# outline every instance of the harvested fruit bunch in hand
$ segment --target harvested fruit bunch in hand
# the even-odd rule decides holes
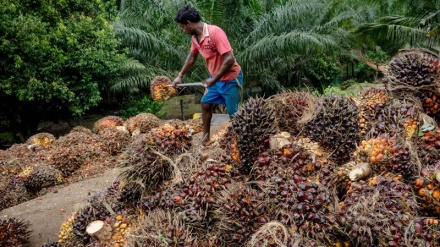
[[[150,88],[151,94],[153,99],[158,102],[162,102],[167,100],[175,96],[176,94],[176,90],[174,87],[168,86],[172,83],[171,81],[168,77],[164,76],[157,76],[151,83]]]

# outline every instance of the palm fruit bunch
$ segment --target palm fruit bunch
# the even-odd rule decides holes
[[[407,232],[406,243],[408,243],[408,246],[424,246],[429,247],[440,246],[440,229],[439,220],[436,218],[429,218],[417,217],[408,227]]]
[[[156,209],[161,209],[166,210],[175,208],[177,203],[181,203],[181,199],[183,199],[179,196],[174,196],[175,192],[174,191],[167,188],[160,188],[155,191],[142,198],[141,199],[142,205],[139,207],[145,212],[147,212],[152,211]]]
[[[31,233],[30,228],[30,222],[14,217],[0,217],[0,246],[5,247],[24,247],[29,246],[29,238]]]
[[[386,106],[378,111],[376,117],[376,121],[373,126],[371,134],[369,137],[376,137],[382,134],[388,134],[391,136],[396,136],[394,135],[403,136],[407,140],[412,140],[417,137],[419,120],[421,109],[417,102],[405,101],[397,100],[393,100]]]
[[[440,111],[440,94],[439,96],[436,92],[425,90],[420,90],[416,95],[421,101],[424,112],[425,113],[430,116],[435,118],[438,119]]]
[[[103,130],[99,132],[98,137],[100,141],[102,144],[102,150],[108,153],[113,156],[115,156],[121,153],[132,140],[131,137],[128,132],[126,132],[114,129],[109,129],[109,128]]]
[[[419,157],[422,163],[423,164],[430,165],[434,165],[440,158],[440,131],[439,127],[429,131],[421,132],[423,134],[419,137],[420,143],[419,141],[418,149]]]
[[[394,173],[403,175],[405,179],[412,177],[415,173],[417,169],[416,158],[414,154],[412,154],[412,146],[404,140],[396,138],[394,144],[391,149],[393,157],[391,161],[391,166],[389,170]]]
[[[321,167],[321,162],[308,153],[305,149],[295,144],[289,144],[277,150],[270,150],[261,154],[255,163],[250,174],[253,179],[263,181],[277,175],[291,172],[302,176],[309,177],[317,174]]]
[[[167,100],[175,96],[177,92],[176,88],[170,86],[172,83],[170,79],[168,77],[164,76],[156,76],[150,85],[150,89],[151,95],[154,100],[158,102],[162,102]]]
[[[125,121],[125,124],[127,129],[133,136],[149,132],[151,129],[159,127],[159,118],[153,114],[151,113],[141,113],[137,115],[132,117],[131,117]]]
[[[97,146],[102,145],[99,141],[97,135],[91,132],[72,130],[67,135],[61,136],[54,142],[54,147],[58,146],[65,147],[63,146],[83,145],[88,144]]]
[[[240,164],[240,152],[238,148],[237,141],[237,136],[233,130],[232,125],[228,125],[225,130],[223,130],[220,134],[219,132],[218,141],[219,143],[221,148],[226,151],[226,152],[229,156],[235,163]],[[212,139],[216,140],[218,138],[214,135]]]
[[[394,143],[394,138],[390,137],[387,135],[380,135],[379,137],[363,140],[362,140],[358,148],[355,153],[355,155],[358,159],[362,161],[369,162],[372,166],[373,170],[377,172],[382,172],[387,170],[387,164],[389,164],[393,158],[395,150],[393,149]]]
[[[214,207],[213,217],[218,223],[216,226],[219,232],[218,236],[223,243],[222,246],[228,246],[237,245],[242,246],[255,231],[269,220],[267,212],[269,208],[269,206],[265,197],[264,193],[251,188],[250,186],[239,182],[236,183],[228,184],[225,190],[221,190],[217,196]]]
[[[41,246],[42,247],[61,247],[61,245],[57,242],[59,241],[55,241],[47,243],[46,243]]]
[[[424,215],[433,216],[439,217],[440,213],[440,162],[435,163],[437,164],[431,165],[425,165],[421,170],[419,176],[416,177],[414,181],[414,189],[417,195]]]
[[[93,135],[93,133],[90,129],[83,126],[76,126],[74,127],[73,127],[69,133],[78,132],[90,135]]]
[[[165,211],[161,209],[157,209],[152,211],[145,215],[139,217],[137,222],[135,222],[135,226],[127,240],[127,246],[156,246],[160,247],[173,246],[198,246],[196,238],[193,237],[190,229],[186,226],[182,217],[172,211]]]
[[[90,148],[89,150],[89,145],[75,145],[73,146],[59,147],[55,147],[52,149],[48,158],[49,165],[60,171],[65,178],[70,177],[73,173],[79,169],[88,162],[89,157],[92,155]]]
[[[355,246],[404,246],[405,232],[403,228],[409,225],[418,209],[416,200],[410,186],[400,181],[402,177],[391,175],[372,177],[369,181],[362,180],[351,183],[344,200],[339,203],[339,215],[338,220],[343,230],[351,240]]]
[[[207,164],[206,169],[194,173],[192,177],[184,181],[184,183],[174,194],[172,200],[178,210],[184,215],[185,223],[193,229],[197,233],[201,233],[206,232],[210,216],[212,213],[215,200],[215,194],[219,191],[224,190],[226,185],[231,183],[238,175],[238,171],[231,166],[223,163],[214,162]]]
[[[124,121],[121,117],[117,116],[107,116],[103,118],[102,118],[95,122],[93,128],[93,132],[98,133],[103,130],[108,128],[112,129],[116,129],[118,127],[123,127],[124,125]]]
[[[359,108],[359,127],[361,136],[365,136],[371,128],[373,123],[372,120],[376,119],[376,113],[386,105],[389,100],[389,98],[385,90],[381,89],[374,88],[371,88],[360,91],[356,97],[356,102]]]
[[[89,223],[96,220],[105,220],[111,214],[104,203],[100,201],[98,201],[89,204],[77,212],[76,212],[73,223],[73,231],[75,238],[71,240],[71,242],[78,241],[85,245],[89,244],[93,240],[91,236],[86,232],[86,228]]]
[[[245,246],[248,247],[268,247],[291,246],[311,246],[309,247],[325,246],[324,244],[320,243],[315,240],[304,235],[298,233],[296,228],[286,228],[283,224],[273,221],[265,224],[256,231],[252,236]]]
[[[111,217],[107,217],[105,221],[105,223],[110,225],[111,227],[111,232],[112,234],[109,240],[100,241],[100,246],[118,247],[127,246],[127,242],[128,236],[131,232],[133,226],[131,218],[128,214],[124,213],[113,215]]]
[[[46,148],[50,147],[56,138],[55,137],[53,134],[42,132],[44,133],[38,133],[28,138],[29,139],[25,142],[29,145],[36,146],[41,146]]]
[[[65,222],[64,222],[60,228],[58,236],[58,240],[57,243],[62,246],[65,244],[73,242],[75,242],[75,235],[73,231],[73,225],[76,215],[74,212]]]
[[[277,94],[273,96],[268,101],[273,105],[275,114],[278,120],[278,126],[281,131],[286,131],[293,135],[298,134],[301,130],[300,126],[296,123],[303,117],[304,109],[316,103],[314,97],[310,93],[306,92],[282,92],[284,93]]]
[[[430,54],[416,51],[408,51],[390,61],[388,71],[388,76],[382,80],[383,82],[394,88],[399,86],[403,86],[418,87],[427,85],[432,86],[438,82],[439,60],[434,56]]]
[[[297,228],[299,233],[311,237],[316,240],[321,241],[333,241],[336,237],[336,229],[335,220],[332,216],[334,213],[334,197],[328,189],[315,182],[311,182],[306,178],[296,174],[289,173],[282,176],[274,176],[270,181],[269,188],[267,195],[270,199],[272,204],[275,206],[275,210],[270,210],[271,214],[275,214],[272,217],[288,227],[292,227]]]
[[[309,111],[313,111],[315,117],[304,125],[304,130],[307,136],[312,140],[317,142],[323,147],[331,152],[330,158],[336,163],[340,165],[345,163],[350,160],[352,152],[354,151],[359,140],[358,109],[354,101],[349,98],[336,95],[329,95],[319,99],[318,106],[314,109],[309,108]]]
[[[133,181],[122,183],[120,192],[117,197],[117,201],[121,202],[127,205],[132,205],[130,206],[136,207],[140,204],[140,200],[144,190],[142,185],[140,183]]]
[[[52,167],[45,165],[38,166],[34,166],[32,170],[28,175],[23,177],[24,184],[28,191],[35,193],[40,192],[43,188],[50,187],[63,182],[62,175],[60,171]]]
[[[152,129],[151,131],[146,134],[149,144],[155,146],[156,149],[163,154],[171,157],[176,156],[185,152],[191,147],[192,143],[192,131],[188,127],[168,124],[165,124],[157,128]]]
[[[277,123],[277,119],[274,111],[271,105],[261,98],[250,98],[248,101],[241,105],[231,120],[233,132],[236,134],[237,143],[240,155],[241,171],[248,174],[254,163],[259,155],[269,149],[269,141],[270,137],[278,132]]]
[[[200,118],[193,118],[195,119],[190,119],[183,122],[193,131],[194,135],[195,134],[203,132],[203,126],[202,119]]]
[[[0,210],[14,206],[27,201],[34,197],[34,196],[30,194],[28,190],[26,188],[22,179],[18,178],[12,178],[4,187],[0,188]]]

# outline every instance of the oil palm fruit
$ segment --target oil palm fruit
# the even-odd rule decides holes
[[[174,87],[170,87],[170,86],[172,82],[171,81],[168,77],[164,76],[156,76],[150,85],[150,89],[151,95],[154,100],[158,102],[162,102],[167,100],[175,96],[177,91]]]
[[[310,93],[304,92],[291,92],[287,91],[273,96],[268,100],[273,106],[275,114],[278,120],[278,126],[281,131],[286,131],[293,135],[298,134],[301,130],[300,126],[297,122],[301,119],[305,108],[309,107],[315,99]]]
[[[165,211],[158,209],[150,212],[143,217],[139,218],[138,222],[135,222],[135,226],[127,240],[127,246],[131,247],[138,246],[146,247],[151,246],[163,247],[170,246],[197,246],[197,240],[192,234],[190,229],[186,226],[182,217],[172,211]]]
[[[9,247],[27,247],[30,242],[29,240],[31,232],[30,229],[30,222],[14,217],[2,217],[0,220],[0,246]]]
[[[269,148],[269,142],[270,136],[276,134],[277,130],[277,119],[274,111],[271,105],[261,98],[251,98],[242,105],[241,105],[231,120],[233,130],[236,135],[238,148],[240,153],[241,171],[248,174],[258,156],[258,155],[265,151]]]
[[[307,136],[312,140],[317,142],[323,147],[331,152],[331,159],[340,166],[350,160],[353,151],[354,151],[359,140],[358,109],[354,101],[349,98],[336,95],[329,95],[319,99],[318,107],[314,109],[309,109],[309,111],[313,111],[315,117],[304,125],[304,130]]]
[[[433,91],[425,90],[421,90],[415,95],[421,100],[423,109],[426,114],[437,119],[438,120],[440,116],[440,95],[437,93]]]
[[[359,109],[359,125],[360,135],[364,136],[368,133],[372,126],[376,117],[376,113],[386,105],[389,100],[388,95],[384,89],[370,88],[361,91],[356,95],[355,100]]]
[[[221,148],[226,151],[226,152],[232,160],[238,164],[240,164],[240,152],[237,143],[237,136],[232,127],[232,125],[228,125],[224,131],[220,133],[218,140],[219,143]],[[216,139],[215,135],[213,138]]]
[[[131,137],[128,132],[126,132],[114,129],[105,129],[101,131],[100,131],[98,135],[98,137],[102,144],[102,150],[108,153],[113,156],[115,156],[119,154],[123,151],[124,151],[127,145],[132,141]]]
[[[52,167],[45,165],[39,165],[41,166],[36,166],[30,174],[24,178],[24,184],[26,188],[30,191],[35,193],[40,191],[41,190],[46,187],[50,187],[63,182],[62,175],[60,171]]]
[[[418,149],[419,157],[421,160],[422,164],[429,165],[434,165],[440,158],[440,128],[436,128],[429,131],[421,132],[421,134],[419,137],[420,143],[419,141]]]
[[[47,243],[46,243],[41,246],[42,247],[61,247],[61,245],[57,242],[59,241],[55,241]]]
[[[107,116],[105,117],[100,119],[94,123],[93,127],[93,131],[96,133],[98,133],[103,130],[107,128],[115,129],[116,127],[120,126],[120,127],[124,126],[124,121],[121,117],[117,116]]]
[[[425,165],[421,170],[419,175],[414,180],[414,189],[418,197],[418,200],[423,210],[423,214],[427,216],[433,216],[438,217],[440,214],[440,162],[438,162],[433,165]]]
[[[139,183],[132,181],[127,183],[123,184],[120,192],[117,198],[118,201],[129,205],[136,206],[138,205],[143,192],[143,186]]]
[[[391,174],[390,176],[377,176],[372,178],[367,181],[362,180],[351,183],[346,195],[345,200],[341,201],[339,207],[339,215],[338,220],[344,232],[352,239],[352,243],[356,246],[404,246],[403,242],[405,234],[401,227],[409,224],[417,212],[418,208],[415,198],[410,186],[402,182],[400,176],[395,176]],[[399,245],[388,245],[388,243],[394,243],[395,241]]]
[[[72,214],[62,225],[60,228],[58,236],[58,240],[57,243],[60,244],[69,243],[67,242],[75,241],[75,235],[73,231],[73,225],[75,218],[75,214]]]
[[[296,174],[288,173],[283,176],[274,176],[270,181],[269,189],[267,195],[275,206],[275,210],[270,210],[274,215],[270,217],[289,227],[297,228],[299,233],[308,236],[319,241],[330,241],[336,237],[336,219],[332,216],[334,213],[334,197],[330,191],[321,185],[315,182],[311,182],[304,177]]]
[[[29,145],[37,146],[50,147],[56,138],[55,137],[53,134],[42,132],[44,133],[38,133],[28,138],[29,139],[25,142]]]
[[[153,114],[151,113],[141,113],[137,115],[130,118],[126,120],[125,124],[128,131],[133,135],[137,135],[149,132],[150,130],[154,128],[159,127],[159,118]]]
[[[16,178],[12,178],[12,179],[8,181],[6,186],[2,188],[0,188],[0,210],[14,206],[27,201],[34,197],[26,188],[22,179]]]
[[[214,219],[219,222],[217,228],[219,231],[219,236],[224,246],[237,245],[242,246],[251,235],[254,232],[261,226],[269,221],[267,213],[269,206],[264,194],[252,188],[248,185],[241,183],[233,183],[226,186],[226,189],[219,192],[218,196],[215,201],[213,216]]]
[[[89,223],[95,220],[105,220],[111,214],[102,202],[98,201],[89,204],[77,212],[74,217],[73,223],[73,232],[75,236],[75,239],[71,240],[71,242],[75,241],[79,241],[86,245],[92,241],[92,237],[86,233],[86,228]]]
[[[433,85],[438,77],[439,61],[436,57],[426,53],[422,54],[415,52],[407,52],[402,55],[394,58],[389,64],[388,72],[388,76],[384,79],[384,83],[386,83],[393,87],[398,86],[405,86],[418,87],[426,85]]]

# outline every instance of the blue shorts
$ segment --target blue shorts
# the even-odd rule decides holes
[[[243,76],[242,72],[240,72],[237,79],[232,80],[227,82],[219,81],[216,82],[211,86],[207,88],[204,95],[201,100],[202,103],[207,104],[225,104],[227,112],[231,117],[236,112],[241,101],[242,92],[241,92],[243,85]]]

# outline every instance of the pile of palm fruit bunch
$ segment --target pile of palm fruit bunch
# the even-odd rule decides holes
[[[15,217],[9,217],[8,216],[0,218],[0,246],[5,247],[24,247],[29,246],[30,241],[29,240],[30,235],[31,231],[29,222]]]
[[[154,100],[158,102],[162,102],[167,100],[175,96],[177,92],[176,88],[171,86],[172,82],[171,81],[168,77],[164,76],[156,76],[150,85],[150,89],[151,95]]]
[[[115,129],[119,127],[124,127],[124,121],[121,117],[117,116],[107,116],[105,117],[100,119],[94,123],[93,127],[93,131],[96,133],[98,133],[103,130],[108,128]]]

